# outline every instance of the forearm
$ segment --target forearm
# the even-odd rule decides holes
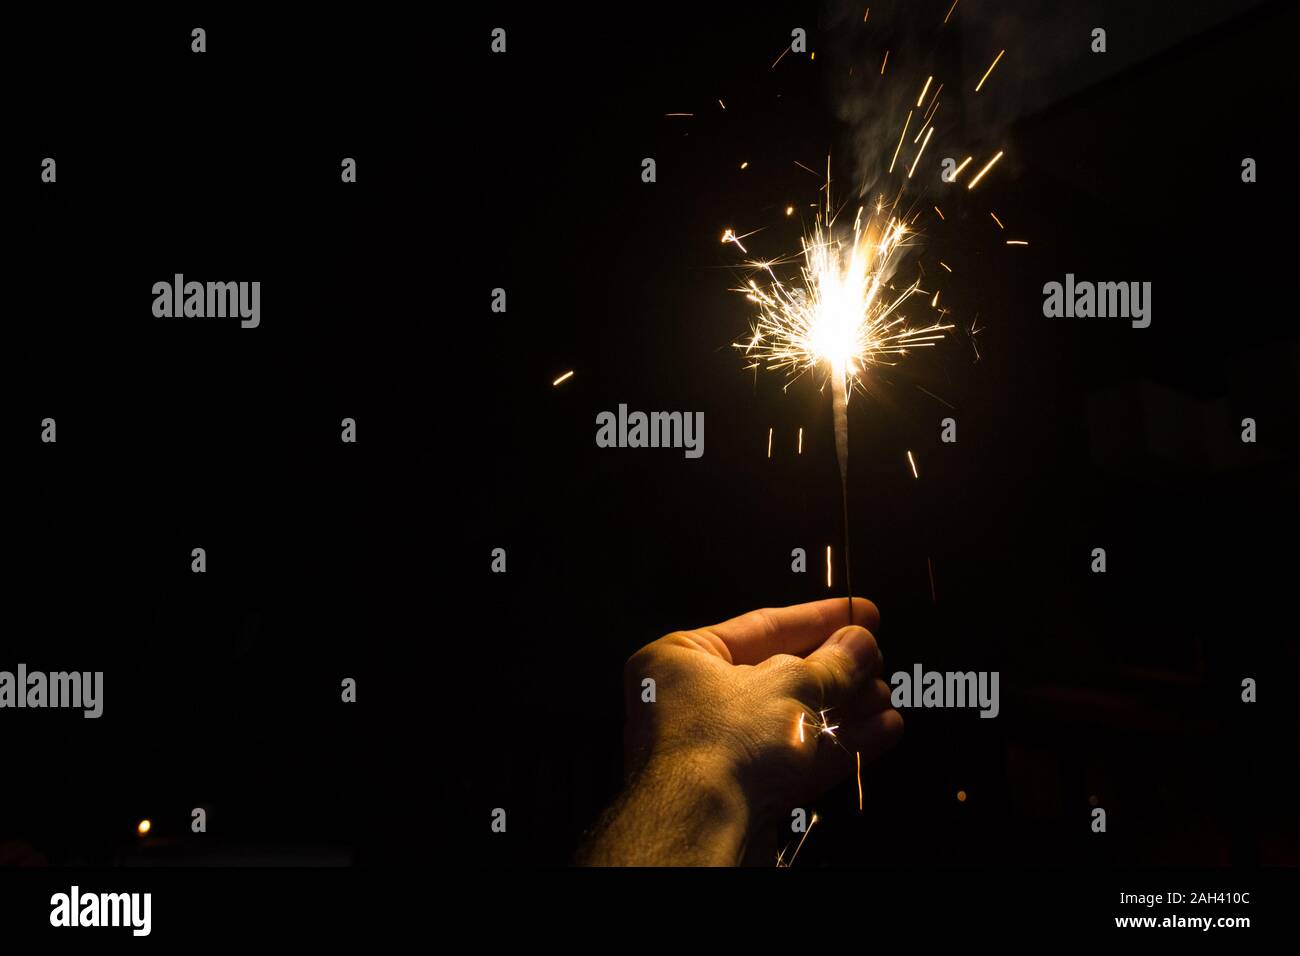
[[[585,865],[663,866],[735,866],[744,854],[750,820],[745,794],[723,762],[701,755],[651,759],[625,790],[619,800],[602,819],[578,862]]]

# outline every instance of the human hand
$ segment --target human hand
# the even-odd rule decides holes
[[[870,601],[854,598],[854,626],[847,626],[847,601],[830,599],[791,607],[753,611],[712,627],[674,632],[638,650],[627,663],[629,793],[605,824],[603,859],[593,852],[591,862],[734,863],[741,859],[753,833],[829,787],[853,768],[858,752],[865,763],[895,744],[902,731],[902,718],[890,705],[889,686],[878,677],[883,661],[872,631],[879,626],[879,612]],[[646,679],[654,680],[654,702],[643,700]],[[628,819],[629,803],[644,820]]]

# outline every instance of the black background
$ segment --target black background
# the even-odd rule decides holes
[[[762,607],[828,597],[820,560],[842,538],[828,399],[812,384],[747,373],[732,347],[750,319],[724,228],[761,229],[748,248],[767,257],[793,252],[821,182],[794,164],[831,165],[838,195],[853,193],[852,135],[836,113],[839,77],[949,5],[911,3],[905,20],[881,3],[850,43],[839,20],[807,8],[570,12],[533,8],[273,20],[208,11],[15,23],[7,162],[9,249],[5,400],[10,462],[9,610],[0,668],[105,670],[105,716],[6,710],[1,832],[10,858],[59,864],[298,863],[564,864],[620,782],[621,662],[653,637]],[[981,328],[886,374],[851,406],[855,589],[880,604],[887,669],[999,669],[1002,714],[908,711],[904,744],[866,773],[867,813],[859,817],[849,786],[826,795],[799,864],[1297,863],[1296,636],[1289,609],[1299,420],[1291,265],[1289,18],[1282,4],[1219,4],[1221,23],[1170,46],[1160,42],[1177,5],[1083,5],[1035,25],[963,0],[933,62],[896,57],[868,97],[907,97],[935,63],[952,82],[951,123],[932,145],[923,253],[955,321]],[[195,280],[261,280],[262,324],[153,319],[150,288],[178,271]],[[1069,271],[1082,279],[1153,282],[1153,324],[1043,318],[1041,287]],[[705,454],[595,448],[595,415],[618,407],[705,412]],[[1008,47],[982,97],[1044,72],[1043,26],[1081,51],[1059,78],[985,126],[966,82]],[[1008,153],[974,193],[938,182],[938,157]],[[819,56],[775,58],[798,24]],[[1098,24],[1125,68],[1084,53]],[[1089,798],[1108,809],[1108,834],[1089,832]],[[209,833],[188,832],[193,806],[209,808]],[[939,419],[957,418],[958,444],[939,443]],[[1244,676],[1259,679],[1259,704],[1239,703]],[[493,26],[508,29],[509,53],[487,51]],[[192,26],[207,28],[209,53],[189,53]],[[810,573],[790,573],[791,548],[808,549]],[[339,182],[341,157],[357,158],[358,184]],[[492,808],[509,810],[508,835],[489,832]],[[359,680],[359,703],[339,703],[342,678]],[[1241,183],[1241,157],[1259,161],[1260,183]],[[209,572],[190,574],[190,548],[206,548]],[[492,548],[508,549],[508,574],[489,573]],[[38,181],[43,156],[58,160],[58,184]],[[358,420],[358,444],[338,441],[343,416]],[[1244,416],[1259,422],[1258,444],[1239,443]],[[1089,573],[1092,548],[1107,548],[1108,573]],[[58,444],[38,440],[45,416],[58,419]],[[488,310],[496,286],[508,289],[508,313]],[[644,156],[657,158],[658,182],[640,181]]]

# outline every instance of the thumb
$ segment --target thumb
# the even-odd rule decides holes
[[[874,637],[868,630],[859,626],[847,626],[836,631],[816,650],[806,658],[806,663],[813,677],[820,686],[823,707],[840,706],[847,703],[856,691],[878,672],[882,664],[882,656]]]

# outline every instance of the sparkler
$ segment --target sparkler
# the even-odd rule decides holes
[[[931,347],[953,326],[937,323],[911,328],[900,310],[920,288],[918,279],[898,293],[891,283],[900,256],[913,232],[895,207],[878,200],[863,220],[865,206],[859,208],[851,231],[837,228],[837,215],[831,203],[828,159],[825,208],[819,211],[811,234],[802,238],[802,281],[788,286],[774,271],[773,263],[752,261],[747,264],[767,276],[765,286],[754,279],[738,290],[759,308],[748,342],[734,344],[752,360],[748,367],[782,371],[795,380],[808,371],[825,368],[830,387],[836,454],[840,474],[843,511],[845,588],[848,596],[848,623],[852,623],[848,488],[848,399],[854,387],[862,385],[861,378],[873,366],[892,365],[914,348]],[[722,238],[740,245],[731,229]]]
[[[824,185],[825,203],[810,204],[817,210],[812,227],[802,238],[799,257],[765,261],[752,259],[742,242],[755,233],[724,232],[722,242],[736,244],[753,275],[739,289],[757,308],[747,341],[733,343],[747,358],[746,368],[785,372],[789,385],[809,371],[824,377],[821,389],[829,385],[836,456],[840,476],[844,540],[844,581],[850,625],[853,621],[848,484],[849,434],[849,401],[855,387],[865,389],[869,374],[877,367],[895,365],[914,349],[932,347],[956,326],[946,321],[951,310],[939,307],[939,289],[923,291],[938,320],[913,326],[904,314],[912,297],[920,291],[921,277],[906,285],[893,283],[908,249],[916,244],[918,211],[898,207],[918,170],[926,178],[921,162],[935,133],[944,84],[935,73],[908,77],[909,90],[898,112],[907,109],[885,177],[899,176],[898,190],[890,201],[888,193],[858,208],[851,229],[836,222],[841,211],[832,204],[829,156]],[[844,749],[824,710],[816,714],[799,713],[795,729],[799,743],[825,736]],[[982,156],[963,185],[972,192],[1006,154],[1001,149],[985,160]],[[815,813],[788,860],[789,845],[777,855],[777,866],[792,866],[818,817]],[[941,178],[953,185],[977,157],[971,153]],[[1007,51],[1000,49],[973,88],[978,95]],[[854,753],[859,814],[864,804],[861,752]],[[937,604],[934,561],[926,556],[932,602]],[[965,332],[977,363],[980,359],[974,322]],[[782,278],[777,269],[799,261],[799,276]],[[832,547],[826,546],[827,588],[833,587]],[[892,53],[887,47],[879,63],[879,75],[885,76]],[[913,478],[920,481],[915,455],[905,452]],[[793,164],[819,179],[822,174],[795,159]],[[953,0],[942,21],[948,24],[960,1]],[[1004,239],[1006,246],[1028,246],[1028,239]],[[782,49],[770,68],[775,69],[792,48]],[[949,408],[953,405],[918,385],[920,390]],[[1001,232],[1006,228],[995,212],[988,212]],[[909,68],[905,61],[896,62],[895,76]],[[880,166],[892,136],[880,145]],[[948,219],[937,204],[932,207],[940,222]],[[803,428],[799,429],[796,449],[802,454]],[[793,216],[795,204],[784,204],[785,217]],[[950,276],[955,270],[945,261],[937,263]],[[774,431],[769,428],[768,455],[770,459]]]

